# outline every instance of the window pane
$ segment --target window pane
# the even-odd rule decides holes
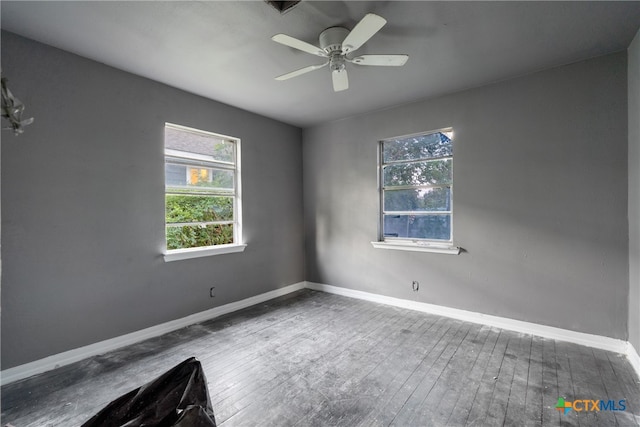
[[[212,225],[202,226],[198,225],[173,227],[169,225],[166,229],[167,250],[177,249],[227,244],[233,243],[233,224],[224,224],[222,225]]]
[[[384,211],[451,211],[451,190],[447,187],[443,188],[414,189],[398,190],[386,190],[384,193]]]
[[[204,222],[215,221],[233,221],[233,197],[216,196],[176,195],[166,194],[166,223]]]
[[[383,161],[387,162],[407,160],[414,160],[452,156],[453,154],[453,147],[451,139],[451,132],[437,132],[435,133],[385,141],[383,143]]]
[[[165,178],[167,187],[176,187],[181,188],[187,192],[191,190],[214,189],[232,192],[234,188],[234,172],[230,170],[196,166],[187,166],[168,163],[165,166]]]
[[[174,151],[182,152],[187,156],[192,155],[196,155],[201,158],[226,162],[234,162],[234,143],[213,135],[202,134],[174,128],[167,126],[165,129],[165,149],[176,150]]]
[[[165,182],[167,186],[183,186],[187,184],[187,177],[186,166],[182,165],[170,164],[165,164]]]
[[[451,232],[451,215],[384,215],[384,237],[391,237],[441,240],[450,240]]]
[[[404,164],[394,164],[385,166],[383,170],[383,180],[384,186],[424,185],[429,185],[450,184],[452,181],[452,159],[441,160],[420,162]]]

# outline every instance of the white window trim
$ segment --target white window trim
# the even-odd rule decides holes
[[[167,251],[163,255],[165,262],[168,262],[195,258],[233,253],[239,253],[244,251],[247,245],[245,244],[230,244],[226,245],[222,245],[192,248],[178,249]]]
[[[445,244],[426,241],[413,241],[409,242],[403,241],[372,241],[371,243],[374,248],[379,249],[386,249],[408,251],[422,252],[437,253],[453,255],[457,255],[461,252],[461,248],[444,243]]]
[[[197,133],[208,136],[213,136],[234,141],[234,154],[235,158],[234,179],[235,192],[234,201],[234,216],[233,220],[234,228],[234,243],[230,244],[188,248],[170,250],[166,249],[166,234],[165,237],[163,257],[165,262],[167,262],[204,257],[233,253],[242,253],[248,245],[242,241],[242,196],[241,173],[241,140],[238,138],[183,126],[165,122],[165,126],[180,130]],[[178,152],[174,150],[165,150],[165,162],[168,154],[171,157]],[[231,165],[232,163],[216,161],[219,165],[217,166]],[[166,223],[165,225],[165,234],[166,232]],[[185,157],[183,156],[174,156],[177,157]]]
[[[382,153],[382,146],[384,142],[390,139],[405,138],[427,134],[441,132],[452,132],[453,128],[444,128],[436,130],[384,139],[379,142],[378,157],[379,203],[379,213],[380,217],[379,224],[379,241],[371,241],[372,246],[377,249],[385,249],[420,252],[437,253],[455,255],[460,254],[461,248],[453,245],[453,214],[452,210],[447,212],[451,217],[451,240],[410,239],[386,238],[383,233],[384,226],[383,221],[384,209],[382,168],[383,170]],[[439,160],[449,158],[453,159],[453,155],[439,158],[427,159],[427,161],[432,160]],[[444,214],[444,212],[437,211],[433,214]],[[449,186],[453,192],[453,181]]]

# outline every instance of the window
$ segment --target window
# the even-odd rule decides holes
[[[380,142],[381,234],[380,241],[391,244],[394,248],[411,250],[410,246],[423,248],[440,247],[460,250],[451,247],[452,239],[453,146],[453,132],[451,128],[438,131],[384,140]],[[378,245],[373,246],[389,248],[388,246]]]
[[[166,248],[165,260],[181,259],[218,253],[238,252],[245,247],[241,243],[240,153],[240,141],[237,139],[172,124],[165,124],[165,216]]]

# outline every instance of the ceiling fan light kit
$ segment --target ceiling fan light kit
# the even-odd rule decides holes
[[[333,90],[338,92],[349,88],[346,66],[347,61],[358,65],[377,66],[402,66],[408,61],[408,55],[363,55],[352,58],[346,56],[359,48],[378,32],[386,23],[386,19],[371,13],[366,15],[351,31],[342,27],[331,27],[324,30],[319,37],[319,47],[284,34],[278,34],[272,37],[273,41],[302,51],[310,54],[326,58],[326,62],[322,64],[312,65],[278,76],[276,80],[286,80],[324,67],[329,65],[332,75]]]

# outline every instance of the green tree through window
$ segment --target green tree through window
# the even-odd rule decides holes
[[[452,194],[453,180],[453,154],[452,129],[386,140],[381,142],[381,173],[382,239],[451,241]]]

